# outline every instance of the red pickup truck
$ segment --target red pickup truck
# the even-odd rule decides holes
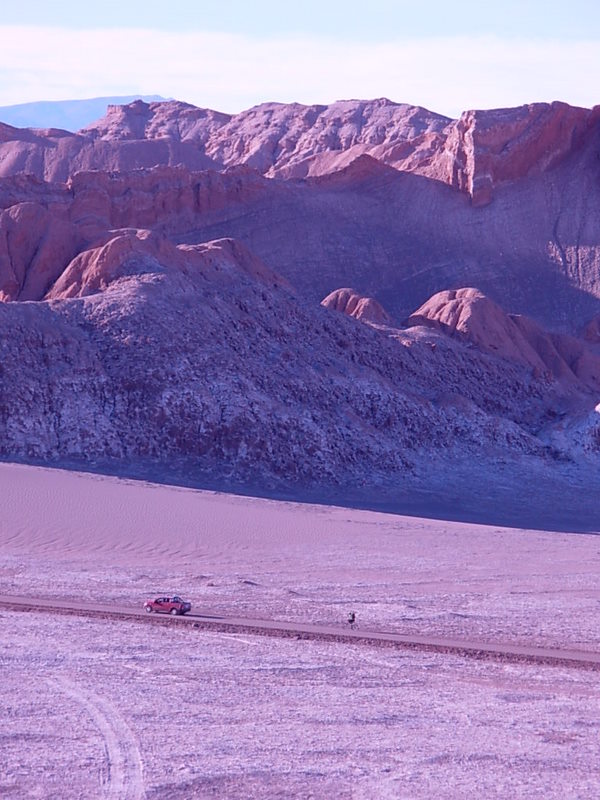
[[[147,613],[165,613],[173,615],[183,615],[191,611],[191,603],[185,601],[177,595],[172,597],[159,597],[155,599],[149,599],[144,602],[144,608]]]

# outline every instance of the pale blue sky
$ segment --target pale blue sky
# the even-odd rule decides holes
[[[233,113],[263,101],[323,103],[345,98],[386,96],[395,101],[419,104],[453,117],[466,108],[497,107],[557,99],[588,107],[600,103],[600,0],[496,0],[495,4],[484,0],[373,0],[369,2],[242,0],[207,2],[196,0],[108,0],[95,4],[72,0],[25,0],[3,4],[0,20],[0,105],[109,95],[158,94]]]
[[[342,2],[338,0],[301,0],[294,2],[279,0],[228,0],[205,2],[201,0],[107,0],[97,3],[83,3],[79,0],[20,0],[2,8],[2,25],[28,24],[79,28],[138,27],[176,31],[200,30],[264,36],[305,33],[364,41],[386,40],[393,38],[488,34],[541,38],[566,37],[583,39],[600,36],[600,6],[597,0],[456,0],[364,0],[360,2]]]

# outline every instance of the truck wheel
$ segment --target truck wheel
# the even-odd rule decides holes
[[[179,613],[177,609],[173,608],[172,610],[171,608],[170,614],[174,616],[179,614],[177,613]]]
[[[145,606],[145,611],[148,613],[152,613],[152,607],[150,606]]]

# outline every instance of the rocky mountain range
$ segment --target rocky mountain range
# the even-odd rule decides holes
[[[377,100],[340,102],[329,106],[265,104],[233,116],[173,101],[110,106],[105,117],[76,133],[0,126],[0,451],[3,457],[185,475],[188,482],[291,491],[384,492],[391,497],[404,486],[426,491],[435,474],[436,491],[457,493],[456,481],[439,481],[440,474],[478,468],[491,492],[509,467],[514,475],[535,471],[560,485],[599,486],[600,442],[600,112],[556,103],[493,111],[469,111],[455,121],[416,107]]]

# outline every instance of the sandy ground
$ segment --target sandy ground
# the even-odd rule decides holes
[[[598,724],[600,711],[598,672],[495,662],[351,645],[201,632],[192,628],[3,611],[0,616],[0,666],[2,670],[0,796],[49,798],[342,797],[354,798],[589,797],[600,795]],[[600,540],[594,535],[507,529],[238,497],[2,463],[0,477],[3,514],[0,523],[0,593],[138,603],[153,593],[180,592],[198,606],[221,613],[342,625],[346,612],[353,607],[364,627],[599,650]]]

